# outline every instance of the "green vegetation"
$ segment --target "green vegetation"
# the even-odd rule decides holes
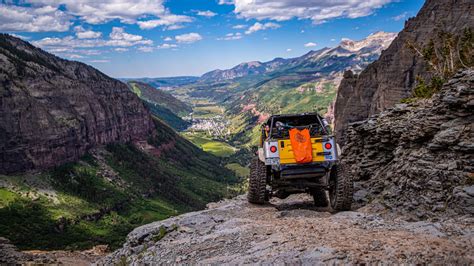
[[[470,28],[466,28],[461,36],[456,36],[447,32],[440,32],[435,39],[431,39],[426,45],[420,46],[411,42],[407,42],[407,46],[418,56],[422,58],[428,65],[428,71],[431,77],[429,83],[421,76],[416,76],[416,85],[412,93],[411,97],[403,99],[402,102],[406,103],[415,101],[421,98],[429,98],[441,89],[446,80],[453,76],[459,69],[466,68],[474,66],[474,34]]]
[[[250,174],[250,170],[248,167],[244,167],[237,163],[230,163],[226,165],[227,168],[235,172],[237,176],[241,177],[242,178],[246,178]]]
[[[157,104],[150,103],[145,101],[145,104],[153,115],[155,116],[173,128],[178,131],[182,131],[189,127],[190,123],[184,120],[168,109],[161,106]]]
[[[0,235],[9,239],[21,249],[84,249],[99,244],[108,244],[112,249],[120,246],[129,232],[135,227],[182,213],[203,208],[208,202],[235,195],[237,179],[231,170],[227,169],[219,158],[204,152],[185,139],[181,138],[168,127],[155,120],[157,133],[148,140],[151,150],[144,152],[132,144],[112,144],[97,150],[97,153],[84,155],[80,161],[66,164],[42,173],[33,175],[0,176],[1,181],[12,185],[7,188],[0,189]]]
[[[220,157],[226,157],[230,156],[235,153],[236,149],[227,143],[223,141],[218,140],[214,140],[202,133],[197,133],[187,132],[182,134],[185,138],[192,142],[195,145],[199,147],[204,151]]]

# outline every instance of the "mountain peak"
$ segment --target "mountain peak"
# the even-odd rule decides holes
[[[352,52],[356,52],[368,47],[381,46],[384,50],[390,44],[397,34],[389,32],[378,31],[378,32],[373,33],[368,36],[362,40],[356,41],[346,38],[342,38],[339,46],[342,48]]]

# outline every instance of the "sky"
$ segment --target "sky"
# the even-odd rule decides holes
[[[198,76],[215,69],[228,69],[242,62],[255,61],[269,61],[276,57],[290,58],[300,56],[312,50],[336,46],[342,38],[360,40],[377,31],[398,32],[403,28],[405,20],[416,15],[423,4],[422,0],[231,0],[34,0],[0,0],[0,32],[9,33],[30,42],[34,45],[61,57],[86,63],[113,77],[119,78],[160,77],[191,75]]]

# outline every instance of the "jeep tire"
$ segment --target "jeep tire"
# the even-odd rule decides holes
[[[326,194],[326,191],[323,189],[314,189],[311,191],[311,195],[313,196],[315,206],[318,207],[327,207],[329,202],[328,201]]]
[[[347,173],[344,168],[342,164],[338,164],[333,166],[330,173],[329,186],[329,197],[331,206],[334,211],[346,211],[350,210],[352,202],[353,194],[353,182],[351,178]]]
[[[264,204],[268,197],[266,191],[266,180],[267,176],[266,171],[266,167],[263,162],[261,162],[257,157],[252,159],[250,166],[249,186],[247,198],[248,198],[248,202],[256,204]]]

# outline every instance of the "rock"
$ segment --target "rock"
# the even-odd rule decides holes
[[[358,203],[369,204],[366,198],[383,200],[384,204],[393,212],[421,219],[436,219],[473,213],[474,206],[474,186],[465,186],[472,183],[472,162],[474,162],[474,154],[466,147],[474,146],[474,112],[461,103],[467,102],[474,97],[474,69],[468,69],[459,73],[445,84],[439,94],[435,94],[432,98],[411,104],[399,105],[395,108],[386,110],[377,116],[353,124],[347,129],[346,142],[341,155],[342,161],[347,165],[356,182],[354,198]],[[456,106],[452,106],[455,97]],[[413,204],[413,200],[417,200],[417,205]]]
[[[109,77],[95,69],[82,63],[61,59],[10,35],[0,33],[0,133],[0,174],[10,173],[32,169],[43,169],[76,160],[89,149],[98,145],[119,142],[123,143],[133,140],[145,140],[154,130],[153,122],[149,113],[137,96],[131,92],[125,84]]]
[[[335,107],[335,132],[340,144],[344,143],[346,129],[351,122],[364,120],[371,116],[394,106],[399,103],[401,99],[409,97],[416,83],[416,77],[420,76],[428,80],[432,77],[425,62],[407,46],[407,42],[412,42],[418,44],[425,44],[440,32],[444,31],[456,35],[462,34],[465,28],[474,28],[474,11],[471,0],[452,1],[448,0],[427,0],[415,18],[408,19],[403,30],[398,35],[387,49],[383,51],[380,57],[357,76],[347,73],[339,86]],[[473,106],[472,99],[459,97],[456,93],[443,96],[444,104]],[[398,105],[392,114],[404,113],[408,109],[408,105]]]

